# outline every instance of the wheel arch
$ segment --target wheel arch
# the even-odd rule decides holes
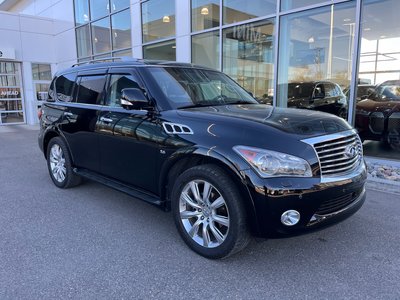
[[[165,200],[165,209],[170,211],[171,203],[170,194],[172,190],[172,180],[177,177],[186,170],[192,167],[200,165],[211,164],[218,166],[232,179],[239,191],[246,210],[247,220],[251,233],[257,234],[260,231],[257,220],[257,216],[253,200],[249,190],[246,185],[244,176],[240,172],[233,164],[221,155],[215,152],[200,148],[198,148],[189,154],[188,155],[186,150],[179,154],[175,153],[174,157],[165,163],[160,173],[160,184],[159,188],[160,198]]]

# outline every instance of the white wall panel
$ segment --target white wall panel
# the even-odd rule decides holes
[[[53,27],[54,21],[50,20],[41,19],[29,16],[21,16],[20,19],[21,28],[21,32],[25,32],[38,33],[52,35],[54,34],[54,25]]]
[[[7,13],[1,12],[0,13],[0,29],[13,30],[20,30],[19,21],[19,17],[15,15]]]
[[[53,36],[41,34],[21,32],[21,38],[23,53],[23,61],[40,62],[44,62],[51,63],[55,61],[54,40]]]

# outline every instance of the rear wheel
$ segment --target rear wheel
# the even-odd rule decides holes
[[[191,249],[205,257],[214,259],[227,257],[243,249],[249,243],[249,235],[246,222],[246,215],[240,195],[236,187],[232,181],[224,171],[218,167],[213,165],[202,165],[191,168],[178,177],[174,185],[172,193],[172,209],[175,223],[182,238]]]
[[[50,140],[47,149],[47,164],[49,173],[52,180],[55,185],[60,188],[67,188],[75,186],[81,183],[81,177],[75,174],[73,171],[72,161],[67,147],[64,141],[59,137],[55,137]]]

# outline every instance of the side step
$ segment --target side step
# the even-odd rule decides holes
[[[160,198],[155,195],[139,189],[129,186],[117,181],[90,171],[83,169],[73,168],[74,172],[78,175],[97,182],[112,188],[144,201],[154,205],[160,206],[164,204],[164,202],[160,200]]]

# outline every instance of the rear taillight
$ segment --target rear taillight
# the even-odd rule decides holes
[[[42,108],[39,108],[37,112],[38,118],[40,121],[43,113]]]

